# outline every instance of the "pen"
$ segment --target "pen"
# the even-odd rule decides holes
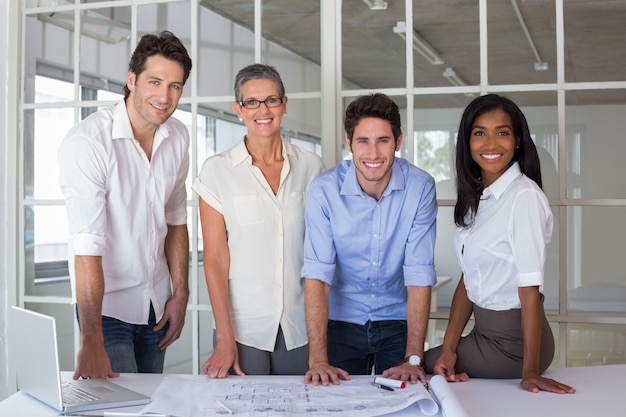
[[[224,403],[218,399],[217,398],[216,403],[220,408],[224,410],[229,414],[234,414],[234,411]]]
[[[393,388],[379,383],[373,382],[371,382],[372,385],[380,389],[382,389],[390,391],[394,391],[394,389]]]

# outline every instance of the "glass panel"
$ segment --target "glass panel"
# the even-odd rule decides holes
[[[567,355],[566,366],[570,367],[604,365],[613,364],[621,364],[626,363],[626,325],[569,323],[567,326]]]
[[[64,206],[36,206],[32,207],[25,207],[25,246],[26,264],[25,289],[27,295],[43,295],[70,296],[69,273],[67,269],[67,239],[68,231],[65,210]]]
[[[262,4],[262,33],[265,40],[262,44],[262,52],[263,62],[273,66],[280,72],[285,88],[288,93],[320,90],[320,68],[317,64],[321,61],[320,42],[320,7],[319,2],[299,2],[279,0],[270,1],[264,0]]]
[[[73,63],[72,33],[65,28],[40,20],[35,16],[27,16],[26,21],[24,54],[26,63],[24,73],[25,84],[24,103],[46,103],[68,101],[74,100],[75,91],[72,84],[64,84],[55,80],[71,81],[73,77]],[[47,75],[46,79],[36,78],[36,75]]]
[[[321,130],[321,107],[319,99],[288,99],[286,114],[282,120],[281,131],[284,137],[291,138],[296,138],[300,137],[304,140],[320,143]]]
[[[504,93],[502,94],[515,102],[522,110],[527,120],[531,135],[536,145],[540,160],[543,185],[543,190],[549,198],[557,198],[559,190],[558,169],[558,154],[559,150],[558,133],[557,97],[555,92],[519,92],[515,93]]]
[[[59,179],[57,157],[58,148],[65,135],[74,123],[74,110],[69,108],[51,108],[49,109],[39,109],[35,111],[34,136],[34,144],[32,153],[24,153],[28,157],[33,157],[32,164],[25,165],[27,170],[33,170],[33,184],[25,184],[26,194],[38,199],[64,199],[57,180]],[[24,177],[29,179],[30,175]]]
[[[201,0],[199,11],[199,45],[198,56],[194,60],[194,70],[198,71],[198,96],[232,96],[235,75],[243,67],[254,62],[254,0],[233,0],[229,1]],[[229,102],[224,111],[231,111]]]
[[[188,111],[177,109],[172,116],[180,121],[186,125],[187,129],[191,132],[192,126],[192,114]],[[195,175],[192,175],[191,162],[190,167],[187,173],[186,186],[187,191],[188,195],[187,196],[189,200],[191,197],[190,192],[193,178],[195,178]],[[201,117],[197,117],[198,122],[197,127],[199,131],[203,128],[202,122],[205,120]],[[191,145],[189,150],[190,156],[190,162],[191,160],[192,154]]]
[[[556,34],[555,30],[556,8],[553,0],[537,0],[532,2],[524,1],[500,2],[492,1],[488,2],[488,56],[489,80],[490,84],[527,84],[556,82]]]
[[[190,374],[194,368],[192,350],[193,345],[192,340],[192,315],[191,311],[187,311],[185,319],[185,325],[179,338],[173,344],[168,347],[166,352],[163,373],[168,374]]]
[[[453,243],[453,236],[456,229],[453,216],[454,211],[454,207],[439,206],[437,220],[437,235],[435,247],[435,262],[438,279],[436,291],[432,290],[436,298],[431,301],[431,311],[439,312],[446,311],[451,305],[453,295],[458,283],[461,273],[455,253]]]
[[[624,116],[626,109],[626,90],[594,90],[588,91],[567,92],[566,97],[568,103],[565,110],[567,150],[567,197],[572,199],[581,198],[626,198],[626,166],[623,162],[623,157],[626,153],[626,142],[624,138],[626,123]]]
[[[620,206],[610,206],[604,207],[592,206],[590,207],[568,207],[568,312],[618,313],[622,316],[626,311],[626,292],[625,277],[623,265],[623,241],[626,234],[626,225],[623,220],[626,215],[626,207]]]
[[[564,20],[565,66],[565,81],[570,82],[603,81],[621,81],[626,80],[626,73],[623,69],[626,55],[626,45],[623,41],[626,37],[626,25],[624,25],[624,16],[626,12],[626,3],[622,1],[563,1]]]
[[[413,2],[413,27],[415,35],[411,40],[413,45],[414,77],[414,86],[422,87],[478,84],[480,80],[479,67],[479,11],[478,2],[471,0],[456,0],[454,4],[434,0]],[[404,56],[404,45],[395,49]],[[386,75],[392,76],[389,69],[385,69]],[[427,106],[432,107],[434,102]],[[399,63],[405,62],[403,58]],[[399,76],[404,78],[404,73]]]
[[[396,1],[388,1],[386,10],[370,10],[362,0],[342,0],[342,53],[343,89],[369,89],[399,87],[406,87],[406,63],[405,40],[393,31],[398,21],[404,23],[405,15],[404,2]]]
[[[48,7],[52,6],[61,5],[73,4],[75,0],[26,0],[25,3],[26,3],[26,7],[32,8],[39,7]]]
[[[419,167],[427,171],[434,177],[437,184],[437,199],[456,199],[456,192],[454,182],[454,163],[453,158],[456,141],[456,134],[463,109],[462,106],[471,99],[461,95],[452,95],[450,96],[433,96],[432,100],[445,100],[455,104],[449,107],[435,109],[423,105],[432,97],[420,96],[415,97],[413,144],[414,154],[412,158]]]
[[[213,352],[213,316],[211,311],[199,311],[199,362],[197,366],[197,370],[200,375],[205,374],[201,367]]]
[[[558,314],[559,310],[559,279],[560,275],[559,264],[559,212],[558,207],[552,207],[554,222],[551,241],[546,248],[546,258],[544,266],[544,308],[547,314]]]
[[[80,80],[81,86],[99,90],[108,91],[119,94],[123,94],[123,86],[125,85],[128,68],[128,61],[133,48],[131,44],[131,7],[109,7],[84,11],[81,16],[80,63],[81,76]],[[95,97],[83,97],[83,100],[95,100]]]

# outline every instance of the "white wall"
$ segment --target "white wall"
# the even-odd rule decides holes
[[[8,18],[15,15],[16,4],[12,1],[0,2],[0,158],[0,311],[0,371],[0,400],[4,398],[15,389],[14,369],[8,359],[8,323],[7,319],[9,306],[15,304],[16,296],[15,226],[16,222],[15,208],[16,204],[15,157],[15,141],[10,139],[15,137],[15,124],[16,110],[14,105],[16,90],[14,86],[16,79],[15,74],[11,74],[15,57],[16,44],[11,40],[16,36],[17,30],[14,20]]]

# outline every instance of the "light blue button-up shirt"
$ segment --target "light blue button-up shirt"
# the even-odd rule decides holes
[[[357,181],[355,166],[352,161],[343,161],[336,167],[318,176],[310,185],[305,211],[306,230],[302,276],[308,279],[318,279],[330,285],[329,306],[329,319],[361,324],[371,321],[390,320],[406,320],[407,286],[430,286],[436,283],[434,259],[437,207],[434,179],[427,173],[401,158],[396,158],[392,168],[391,180],[379,201],[363,192]]]

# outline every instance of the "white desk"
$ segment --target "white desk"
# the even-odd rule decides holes
[[[519,388],[519,380],[490,380],[472,379],[468,382],[451,384],[451,388],[470,416],[491,417],[528,417],[558,416],[576,417],[623,416],[626,409],[626,383],[623,378],[626,373],[626,365],[607,365],[607,366],[572,368],[550,370],[545,374],[577,388],[577,393],[572,395],[559,395],[542,392],[535,395]],[[56,411],[21,392],[19,392],[0,402],[0,416],[23,417],[51,417],[59,415]],[[162,375],[134,374],[125,374],[114,381],[149,396],[161,382]],[[394,417],[423,415],[415,405],[401,411],[389,415]],[[122,409],[128,411],[139,411],[141,407]],[[62,377],[69,378],[72,374],[65,372]]]

